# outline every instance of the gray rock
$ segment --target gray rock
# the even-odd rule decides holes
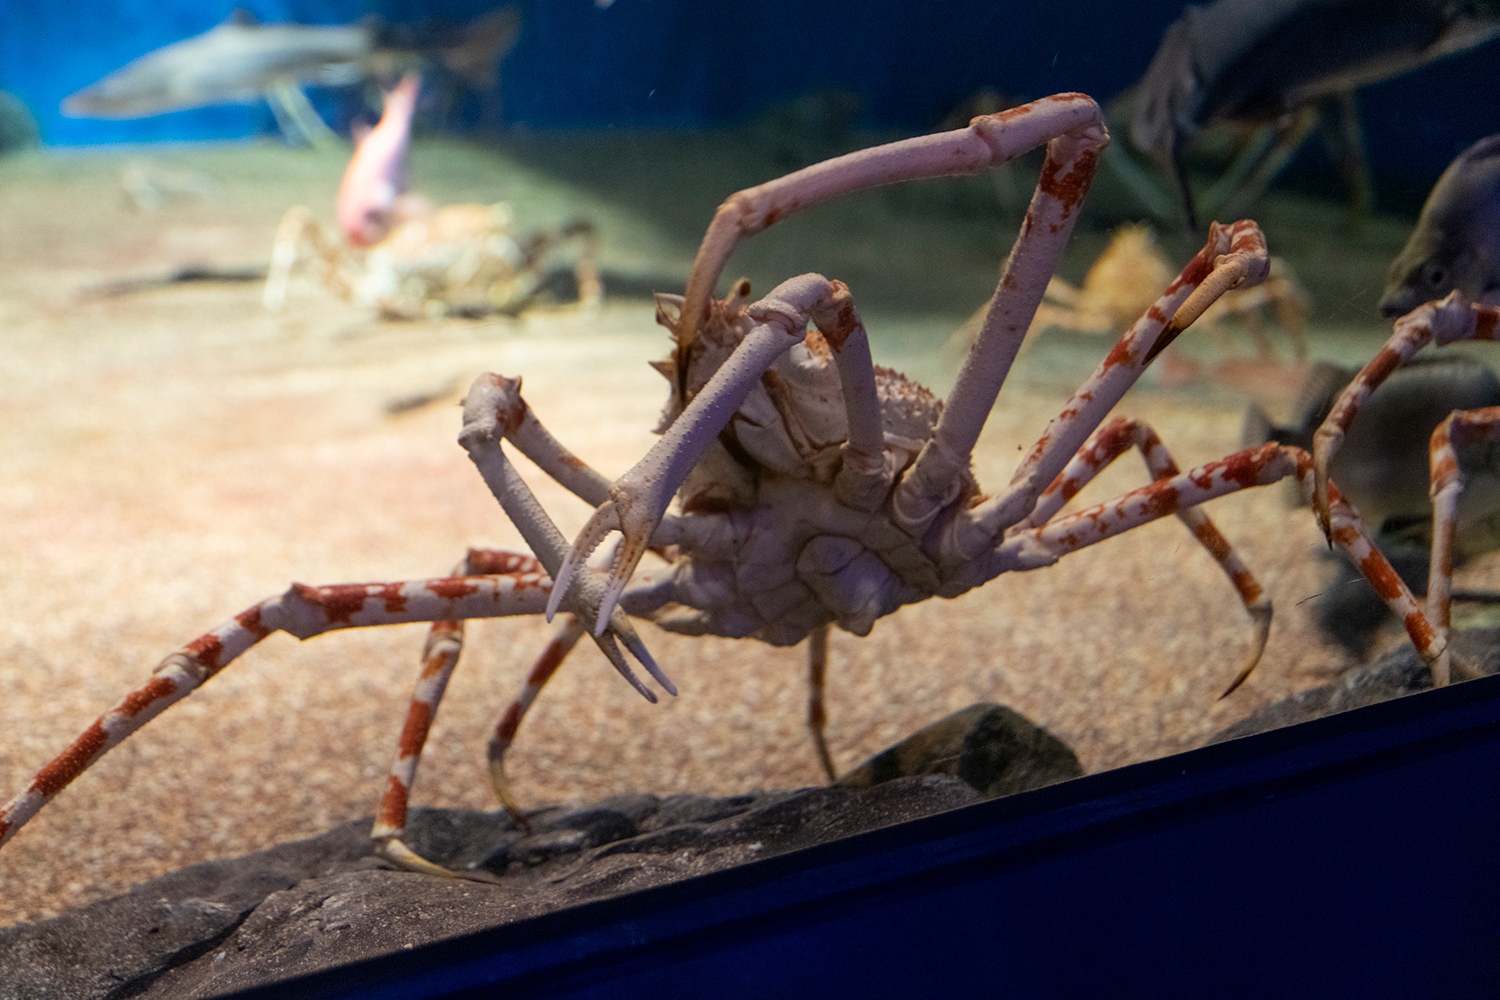
[[[1067,745],[1010,708],[992,703],[978,703],[929,725],[840,778],[838,784],[851,787],[870,787],[899,777],[926,774],[945,774],[959,777],[987,799],[1012,794],[1083,775],[1081,764]]]
[[[1207,742],[1214,743],[1267,731],[1381,702],[1432,688],[1431,673],[1411,645],[1406,644],[1378,658],[1374,662],[1346,673],[1334,682],[1308,690],[1263,708],[1215,735]],[[1484,675],[1500,672],[1500,629],[1471,629],[1451,633],[1450,642],[1454,655],[1474,671]]]
[[[246,858],[198,865],[158,878],[121,897],[104,900],[52,920],[0,929],[0,997],[5,1000],[131,996],[132,985],[172,967],[193,961],[226,937],[269,894],[293,885],[303,878],[349,867],[369,853],[368,831],[352,823],[315,839],[277,846]]]
[[[532,814],[530,831],[517,830],[503,813],[414,809],[406,842],[424,856],[454,869],[477,867],[505,876],[496,884],[397,872],[369,853],[369,819],[349,823],[317,838],[283,845],[246,857],[196,865],[55,919],[0,929],[0,1000],[202,997],[242,989],[512,922],[589,901],[659,885],[973,803],[980,797],[970,786],[944,774],[900,779],[869,788],[828,787],[714,799],[695,796],[620,796],[576,809],[553,808]]]
[[[1079,775],[1083,771],[1068,747],[1006,707],[982,703],[938,721],[855,770],[837,786],[731,797],[625,795],[574,808],[551,808],[530,814],[529,829],[519,829],[502,813],[414,809],[405,841],[420,855],[455,870],[478,869],[502,877],[495,883],[443,878],[394,870],[370,853],[369,819],[347,824],[322,836],[236,859],[196,865],[51,921],[0,929],[0,1000],[48,998],[201,997],[261,985],[745,863]]]

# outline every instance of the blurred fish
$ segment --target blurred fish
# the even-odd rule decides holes
[[[1415,358],[1397,369],[1364,403],[1332,464],[1329,474],[1372,530],[1406,530],[1413,522],[1425,524],[1432,518],[1429,495],[1429,445],[1431,433],[1452,411],[1500,405],[1500,381],[1489,367],[1468,354],[1451,353]],[[1271,440],[1311,450],[1314,434],[1358,370],[1319,361],[1310,368],[1290,425],[1276,426],[1253,404],[1247,414],[1241,442],[1249,448]]]
[[[513,45],[520,23],[519,7],[507,7],[482,16],[461,29],[425,30],[389,25],[373,16],[345,25],[260,24],[245,11],[236,11],[229,19],[207,32],[150,52],[62,101],[63,113],[75,117],[129,119],[189,108],[254,101],[281,83],[345,85],[373,75],[392,72],[400,60],[431,54],[478,86],[491,82],[500,57]]]
[[[41,142],[40,128],[27,105],[19,98],[4,90],[0,90],[0,157],[40,146]]]
[[[1357,87],[1396,76],[1440,58],[1481,44],[1500,34],[1500,3],[1487,0],[1222,0],[1203,7],[1188,6],[1169,28],[1138,86],[1129,131],[1132,143],[1172,172],[1193,228],[1196,214],[1184,167],[1185,148],[1207,124],[1222,121],[1257,123],[1283,121],[1289,128],[1280,145],[1265,152],[1283,163],[1312,127],[1307,117],[1293,129],[1293,113],[1323,106],[1339,114],[1353,114],[1350,96]],[[1345,132],[1357,132],[1357,121],[1343,123]]]
[[[1426,199],[1417,223],[1403,250],[1392,262],[1379,306],[1383,315],[1394,319],[1426,302],[1442,298],[1455,288],[1472,301],[1500,304],[1500,133],[1483,139],[1468,148],[1448,166]]]
[[[1357,509],[1384,554],[1416,593],[1425,593],[1431,540],[1430,439],[1433,430],[1453,411],[1500,405],[1500,380],[1486,365],[1468,354],[1448,353],[1408,361],[1371,394],[1358,414],[1332,464],[1329,476]],[[1261,409],[1252,405],[1246,415],[1241,444],[1249,448],[1271,440],[1311,450],[1314,434],[1358,370],[1320,362],[1311,367],[1291,424],[1276,427]],[[1491,445],[1478,445],[1459,456],[1469,478],[1460,505],[1455,549],[1459,559],[1500,548],[1500,456]],[[1363,657],[1387,613],[1385,605],[1354,568],[1341,563],[1340,575],[1319,597],[1313,612],[1324,630],[1356,655]]]
[[[386,92],[382,117],[376,126],[357,137],[356,149],[343,177],[336,201],[336,215],[340,228],[351,246],[368,247],[383,240],[400,216],[400,203],[408,187],[405,159],[421,78],[412,72],[406,75],[396,87]]]

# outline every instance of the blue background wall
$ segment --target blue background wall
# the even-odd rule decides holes
[[[620,0],[601,10],[590,0],[529,0],[519,42],[502,68],[501,94],[504,124],[542,129],[647,126],[692,127],[743,120],[767,104],[816,88],[843,87],[865,95],[865,125],[927,130],[961,98],[984,84],[1022,97],[1079,89],[1104,100],[1130,84],[1142,73],[1166,26],[1182,12],[1177,0],[1045,2],[1041,0],[949,0],[945,2],[777,0]],[[276,130],[265,104],[188,111],[126,122],[65,119],[57,107],[63,97],[152,49],[207,30],[241,5],[266,22],[343,23],[372,12],[394,22],[463,22],[495,6],[495,0],[159,0],[75,0],[67,5],[24,0],[0,0],[0,87],[21,97],[39,118],[45,142],[56,145],[237,138]],[[1429,180],[1469,141],[1500,130],[1500,44],[1496,44],[1361,91],[1367,135],[1376,170],[1387,175]],[[341,126],[358,108],[358,94],[313,94],[324,115]]]

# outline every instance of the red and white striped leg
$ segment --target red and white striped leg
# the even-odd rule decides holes
[[[422,668],[399,740],[397,761],[393,764],[371,833],[376,853],[410,871],[490,881],[489,873],[451,871],[420,857],[404,843],[409,797],[423,749],[445,690],[461,655],[464,641],[463,620],[434,622],[422,651]],[[500,550],[472,549],[454,570],[454,576],[540,574],[545,572],[534,556]]]
[[[0,809],[0,845],[9,839],[43,806],[100,757],[175,702],[190,693],[262,639],[279,629],[302,639],[339,629],[416,622],[437,622],[541,613],[545,608],[552,580],[533,562],[527,570],[503,576],[465,576],[390,583],[351,584],[317,587],[294,583],[284,594],[264,600],[168,656],[154,671],[151,680],[97,720],[63,752],[40,771],[25,790]]]
[[[1027,530],[1046,523],[1108,465],[1133,446],[1140,451],[1154,481],[1161,481],[1180,475],[1180,470],[1154,430],[1143,421],[1118,416],[1100,428],[1041,495],[1031,515],[1006,534]],[[1221,697],[1225,697],[1243,683],[1260,659],[1268,639],[1273,608],[1262,587],[1206,513],[1197,507],[1185,507],[1175,511],[1200,543],[1214,558],[1234,586],[1255,628],[1252,644],[1243,666]]]
[[[1213,223],[1206,244],[1146,313],[1122,337],[1049,424],[1018,467],[1009,486],[993,498],[960,515],[954,523],[958,551],[977,552],[993,545],[1002,532],[1028,517],[1042,492],[1075,456],[1093,430],[1100,426],[1129,388],[1138,380],[1152,360],[1227,289],[1252,285],[1263,279],[1270,265],[1263,234],[1253,221],[1244,220],[1223,226]]]
[[[504,769],[504,755],[513,743],[522,720],[543,689],[587,630],[577,615],[568,614],[538,658],[528,675],[522,691],[505,710],[488,745],[488,765],[491,785],[499,802],[517,825],[525,829],[529,824],[510,788]]]
[[[1009,534],[994,550],[994,559],[985,569],[991,574],[1049,566],[1063,556],[1148,522],[1252,486],[1268,485],[1292,474],[1310,499],[1315,487],[1312,457],[1300,448],[1271,444],[1241,452],[1127,493],[1122,497],[1032,528]],[[1354,509],[1330,483],[1329,498],[1333,542],[1342,548],[1389,607],[1400,617],[1416,649],[1436,677],[1447,670],[1445,640],[1432,627],[1413,595],[1372,541]]]
[[[569,554],[569,544],[504,453],[502,442],[514,435],[518,446],[564,487],[592,503],[591,497],[609,498],[610,484],[581,463],[575,461],[534,418],[528,419],[529,409],[519,395],[520,381],[486,373],[477,378],[464,402],[464,427],[459,439],[486,483],[534,553],[556,579]],[[624,652],[630,652],[669,694],[676,695],[675,686],[654,661],[623,610],[602,608],[607,591],[602,574],[580,573],[564,609],[596,624],[595,642],[622,677],[650,702],[658,700],[630,668]]]
[[[1427,616],[1441,637],[1446,639],[1451,623],[1452,575],[1459,499],[1466,485],[1459,455],[1476,447],[1500,441],[1500,406],[1454,412],[1433,431],[1430,448],[1431,492],[1434,508],[1433,537],[1427,599]],[[1452,666],[1465,674],[1478,675],[1477,671],[1459,658]],[[1435,687],[1447,683],[1448,677],[1439,678],[1434,674]]]
[[[1440,301],[1423,304],[1396,321],[1391,335],[1384,346],[1344,390],[1315,434],[1313,451],[1315,475],[1313,505],[1325,534],[1329,533],[1328,469],[1360,407],[1373,391],[1418,350],[1430,343],[1441,345],[1462,341],[1493,341],[1500,326],[1500,307],[1470,303],[1456,290]]]

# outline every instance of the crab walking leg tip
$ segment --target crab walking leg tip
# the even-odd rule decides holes
[[[500,877],[483,869],[473,869],[455,870],[438,865],[423,858],[398,839],[393,838],[387,841],[377,849],[377,853],[400,869],[447,878],[455,878],[494,884],[503,884]]]
[[[1263,651],[1265,643],[1263,637],[1248,658],[1246,663],[1231,683],[1220,696],[1218,700],[1222,700],[1230,696],[1246,681],[1257,665]]]
[[[496,798],[517,829],[529,833],[531,828],[529,819],[520,806],[512,791],[504,770],[503,755],[492,755],[488,763],[488,769],[491,787]]]
[[[1331,515],[1326,506],[1321,507],[1318,513],[1318,518],[1319,526],[1324,536],[1327,545],[1330,551],[1334,548],[1334,543],[1332,535],[1331,520]]]
[[[1226,698],[1241,686],[1248,678],[1260,661],[1268,642],[1272,618],[1272,608],[1270,604],[1264,604],[1249,609],[1256,631],[1251,649],[1241,670],[1218,700]]]

